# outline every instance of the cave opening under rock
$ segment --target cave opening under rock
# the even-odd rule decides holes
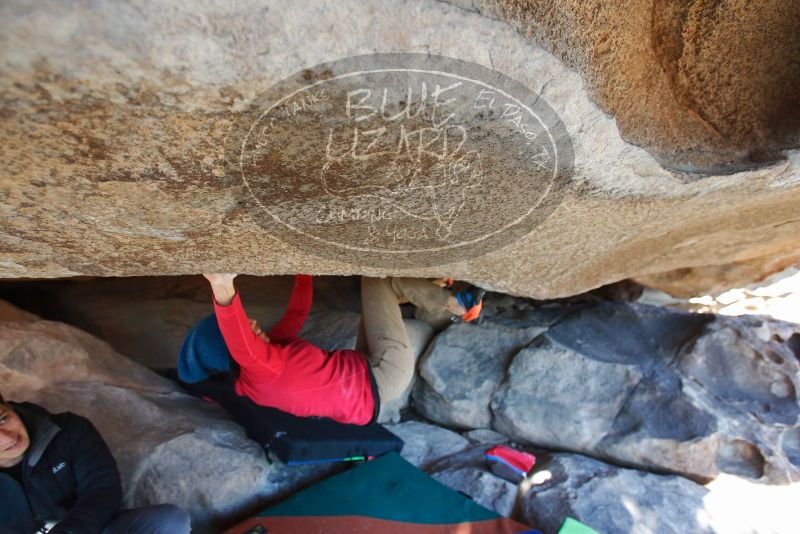
[[[598,490],[619,492],[623,484],[639,507],[657,506],[660,522],[667,510],[691,510],[704,525],[722,498],[701,485],[715,478],[730,476],[766,483],[791,483],[800,471],[795,448],[798,408],[795,386],[800,365],[792,342],[800,333],[798,325],[756,316],[729,317],[641,303],[650,290],[628,281],[566,299],[536,300],[489,292],[480,322],[432,326],[414,317],[413,306],[403,305],[403,313],[418,362],[414,382],[400,404],[381,414],[384,425],[406,442],[404,456],[445,484],[467,494],[486,507],[526,523],[557,527],[565,514],[600,523],[592,512]],[[171,277],[94,278],[54,280],[8,280],[0,283],[0,299],[15,306],[0,313],[0,372],[9,398],[28,398],[52,409],[76,411],[92,417],[119,457],[127,504],[174,501],[189,510],[197,528],[214,530],[341,470],[340,466],[295,468],[266,462],[263,451],[221,412],[187,396],[157,373],[175,365],[182,339],[195,323],[213,311],[207,281],[196,275]],[[326,348],[354,347],[361,311],[358,277],[321,276],[314,279],[315,303],[301,335]],[[291,276],[242,276],[237,287],[251,317],[266,325],[279,319],[291,291]],[[516,486],[493,476],[482,462],[481,450],[502,442],[537,454],[539,481],[520,494]],[[202,456],[205,466],[189,493],[167,479]],[[224,474],[231,481],[224,492],[202,480]],[[583,477],[590,477],[600,486],[575,494]],[[736,495],[764,498],[749,486]],[[665,496],[679,491],[683,499]]]

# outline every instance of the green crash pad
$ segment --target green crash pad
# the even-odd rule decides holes
[[[531,528],[511,520],[481,506],[465,496],[440,483],[405,460],[398,453],[389,453],[310,487],[271,507],[226,532],[231,534],[258,533],[260,527],[272,534],[283,532],[365,532],[434,534],[440,532],[503,533],[531,532]]]
[[[560,529],[558,534],[599,534],[598,532],[578,521],[572,518],[567,518],[562,525]]]

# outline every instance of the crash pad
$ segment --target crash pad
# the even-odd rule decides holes
[[[265,532],[272,534],[301,532],[338,533],[436,534],[450,532],[469,532],[473,534],[488,534],[534,532],[530,527],[501,516],[442,484],[408,462],[396,453],[389,453],[381,457],[352,468],[298,493],[228,530],[227,534],[253,534]]]
[[[357,425],[341,423],[324,417],[299,417],[273,408],[258,405],[248,398],[235,393],[232,378],[213,377],[194,383],[181,383],[186,390],[196,396],[216,402],[230,414],[232,418],[244,428],[250,438],[256,441],[282,461],[290,465],[313,463],[363,460],[381,455],[391,451],[400,452],[403,446],[403,441],[380,424]]]

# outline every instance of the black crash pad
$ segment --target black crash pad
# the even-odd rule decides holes
[[[237,423],[241,425],[250,437],[287,464],[296,464],[359,460],[379,456],[391,451],[400,452],[404,445],[403,441],[378,423],[363,425],[344,424],[325,417],[300,417],[272,408],[258,405],[248,398],[235,394],[233,380],[228,377],[214,377],[194,384],[179,382],[192,395],[215,401],[225,409]]]

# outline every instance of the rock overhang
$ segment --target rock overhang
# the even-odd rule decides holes
[[[157,10],[132,10],[125,4],[102,4],[73,11],[58,5],[41,5],[33,18],[20,16],[13,5],[6,5],[9,42],[3,57],[3,190],[2,277],[118,276],[195,273],[212,269],[260,274],[291,273],[452,276],[514,294],[544,298],[575,294],[613,281],[682,269],[746,264],[744,276],[761,276],[768,267],[758,260],[796,250],[800,177],[798,151],[788,151],[785,159],[762,168],[698,178],[662,166],[663,160],[628,142],[618,112],[611,118],[593,101],[592,78],[572,70],[558,58],[532,45],[507,25],[437,2],[392,5],[392,14],[359,3],[360,17],[350,17],[346,6],[330,11],[309,7],[282,6],[252,11],[248,4],[208,4],[197,19],[188,16],[198,8],[178,2],[170,19],[157,17]],[[574,173],[563,199],[540,225],[507,246],[483,255],[458,254],[437,265],[410,262],[386,265],[326,256],[264,230],[263,213],[254,207],[245,185],[226,172],[225,147],[237,119],[264,90],[293,73],[326,61],[375,51],[367,37],[381,34],[385,51],[409,51],[413,41],[428,42],[428,51],[494,68],[531,89],[548,103],[564,124],[575,149]],[[482,212],[488,218],[502,215],[506,206],[501,201]],[[402,29],[392,22],[398,17],[409,21]],[[315,36],[309,33],[312,27],[329,28]],[[478,31],[486,40],[471,38]]]

